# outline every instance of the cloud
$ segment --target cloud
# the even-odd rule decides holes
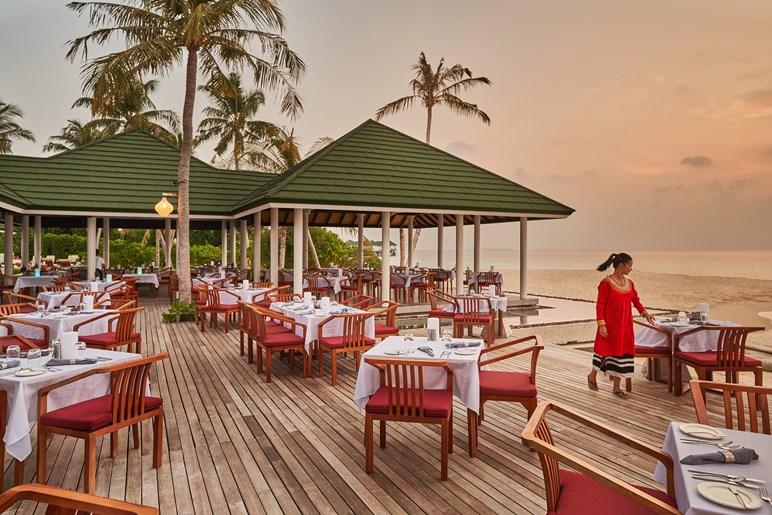
[[[513,178],[516,180],[530,179],[532,175],[523,168],[517,168],[513,174]]]
[[[687,165],[697,167],[707,167],[712,166],[713,162],[709,157],[700,155],[693,156],[688,156],[682,159],[680,163],[682,165]]]
[[[729,109],[736,118],[758,118],[767,117],[772,115],[772,89],[764,89],[749,92],[739,97],[730,104]]]
[[[461,141],[456,141],[450,143],[446,146],[445,151],[452,154],[461,156],[465,154],[469,155],[474,153],[477,149],[474,145]]]

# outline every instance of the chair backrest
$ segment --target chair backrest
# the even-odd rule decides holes
[[[482,323],[483,321],[482,317],[490,315],[491,308],[491,304],[486,297],[472,296],[467,296],[463,297],[454,297],[456,313],[463,315],[464,322],[469,323]]]
[[[14,314],[27,313],[36,311],[36,306],[32,304],[28,303],[17,303],[15,304],[6,304],[0,305],[0,316],[6,316]]]
[[[70,288],[65,284],[53,284],[55,285],[45,286],[43,287],[43,291],[46,292],[60,292],[69,291],[66,289]]]
[[[453,297],[449,295],[439,291],[435,290],[431,290],[426,293],[430,303],[430,309],[433,310],[440,309],[444,309],[445,306],[440,307],[439,302],[447,303],[452,304],[455,310],[455,301]]]
[[[254,288],[272,288],[273,284],[272,282],[268,281],[266,282],[254,282],[253,285]]]
[[[302,297],[300,295],[291,293],[276,293],[267,295],[268,300],[273,303],[274,302],[289,302],[302,300]]]
[[[393,288],[400,287],[404,287],[406,283],[406,278],[399,275],[394,274],[390,276],[390,286]]]
[[[343,325],[342,335],[344,348],[361,348],[373,345],[367,342],[365,333],[366,327],[366,321],[374,315],[372,313],[364,312],[362,313],[340,314],[333,315],[319,325],[319,334],[320,340],[323,336],[323,326],[336,320],[341,320]]]
[[[732,367],[738,367],[744,364],[745,347],[748,334],[757,331],[763,331],[764,327],[722,327],[719,332],[717,351],[717,359],[719,366]]]
[[[381,302],[371,305],[366,310],[375,316],[385,316],[384,324],[390,326],[396,326],[396,319],[397,309],[403,305],[390,301],[381,301]]]
[[[707,390],[719,390],[721,394],[721,402],[724,413],[724,424],[727,429],[734,429],[734,417],[737,417],[737,430],[770,435],[770,406],[769,399],[772,395],[772,388],[768,387],[698,380],[691,380],[690,385],[697,418],[700,424],[711,425],[709,416]]]
[[[380,385],[388,389],[387,414],[391,416],[407,419],[425,417],[425,390],[424,369],[444,368],[447,374],[446,389],[452,391],[453,387],[453,372],[447,361],[431,360],[414,360],[374,358],[366,357],[364,362],[377,368],[380,374]]]
[[[131,335],[134,331],[134,323],[137,313],[145,309],[142,307],[136,308],[124,309],[118,312],[118,317],[115,331],[116,333],[116,341],[126,341],[131,339]]]
[[[496,282],[499,272],[481,272],[478,278],[478,284],[481,286],[494,285],[498,283]]]
[[[47,505],[45,515],[82,515],[94,513],[117,515],[154,515],[159,513],[156,508],[83,493],[51,486],[39,484],[25,484],[23,485],[15,486],[0,496],[0,511],[4,512],[17,503],[25,501],[30,502],[21,504],[22,509],[31,507],[32,503],[41,503],[37,506]]]
[[[365,309],[374,299],[373,297],[361,294],[359,294],[348,298],[341,301],[340,304],[359,309]]]
[[[220,291],[223,289],[218,287],[211,284],[207,284],[199,286],[205,293],[207,304],[206,302],[207,307],[216,309],[220,307]]]
[[[107,367],[111,375],[112,413],[114,425],[139,416],[145,413],[145,396],[147,380],[153,363],[168,358],[168,352]]]

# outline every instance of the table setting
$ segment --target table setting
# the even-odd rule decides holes
[[[25,320],[49,326],[49,339],[60,338],[64,332],[71,331],[74,326],[87,320],[97,313],[115,312],[112,310],[87,310],[77,311],[68,306],[61,309],[43,309],[40,304],[38,312],[13,314],[6,316],[5,322],[10,323],[13,329],[13,334],[21,335],[33,339],[42,337],[40,328],[19,323],[14,323],[14,319]],[[98,334],[107,332],[107,321],[109,317],[105,317],[83,326],[79,330],[79,334],[86,335]],[[0,327],[0,337],[7,332],[4,327]]]

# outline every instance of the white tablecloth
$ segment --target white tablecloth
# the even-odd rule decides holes
[[[31,453],[30,424],[37,421],[38,399],[38,392],[41,388],[76,375],[88,369],[140,358],[140,354],[92,349],[77,352],[79,358],[105,356],[112,360],[89,365],[72,365],[57,367],[60,372],[47,372],[39,376],[19,377],[12,375],[0,377],[0,389],[7,391],[8,401],[7,427],[5,436],[6,451],[18,460],[25,460]],[[49,394],[47,406],[50,412],[82,401],[109,394],[109,374],[101,374],[62,387]],[[49,356],[32,360],[30,367],[40,367],[49,360]],[[22,359],[22,366],[27,366],[26,359]]]
[[[31,276],[19,276],[16,281],[14,287],[14,292],[18,293],[22,288],[39,287],[50,286],[54,284],[54,280],[59,276],[51,275],[37,277]]]
[[[662,449],[672,457],[674,462],[674,483],[677,505],[684,515],[716,515],[730,513],[740,513],[741,511],[721,506],[706,499],[697,492],[697,485],[702,481],[692,478],[687,469],[691,468],[712,472],[716,472],[772,481],[772,436],[719,428],[727,436],[720,441],[726,442],[730,440],[746,447],[755,449],[761,458],[745,465],[733,464],[680,465],[679,461],[688,455],[714,452],[710,446],[694,445],[680,442],[681,437],[689,437],[678,429],[681,423],[671,422],[663,444]],[[661,484],[666,485],[666,475],[664,467],[658,462],[653,479]],[[751,513],[768,513],[770,507],[766,505]],[[755,493],[753,489],[745,488]]]
[[[719,331],[700,331],[680,339],[679,344],[679,350],[682,352],[702,352],[715,351],[717,348]],[[646,327],[642,327],[637,333],[635,337],[635,344],[639,346],[650,347],[667,347],[667,339],[665,335],[650,328]],[[674,326],[670,323],[655,322],[658,327],[668,331],[673,335],[675,346],[675,336],[679,334],[696,328],[696,325]],[[737,326],[738,324],[730,322],[714,320],[710,322],[714,325],[729,326]]]
[[[470,409],[479,414],[480,400],[480,391],[478,361],[480,352],[483,347],[482,340],[476,339],[453,339],[454,342],[464,341],[481,343],[478,347],[473,347],[477,352],[470,355],[460,355],[453,352],[446,358],[441,358],[442,353],[446,350],[442,341],[430,342],[425,338],[417,338],[412,342],[405,342],[404,336],[392,336],[385,339],[374,347],[363,354],[359,369],[354,395],[354,402],[360,410],[364,410],[365,406],[370,398],[380,386],[378,369],[363,362],[365,357],[405,359],[422,359],[446,361],[451,365],[453,372],[453,386],[454,394]],[[424,381],[425,389],[442,389],[446,387],[447,375],[443,369],[436,369],[432,370],[424,369]],[[397,349],[413,349],[425,346],[432,347],[434,354],[434,358],[418,350],[408,355],[393,355],[385,354],[386,351]]]
[[[270,309],[292,318],[297,322],[306,325],[306,352],[311,353],[311,343],[318,338],[318,325],[331,316],[325,315],[318,310],[313,314],[300,314],[297,311],[304,311],[304,308],[300,307],[296,311],[284,306],[284,303],[272,303]],[[339,319],[324,325],[324,332],[325,336],[343,336],[343,321]],[[369,317],[365,324],[365,336],[371,338],[375,338],[375,324],[374,317]],[[359,313],[363,311],[351,308],[348,308],[347,314]],[[297,328],[296,335],[301,336],[301,329]]]
[[[76,294],[68,299],[67,298],[74,291],[67,291],[63,292],[43,292],[38,294],[38,299],[47,303],[48,310],[61,306],[63,301],[67,299],[65,305],[68,306],[78,306],[83,296]],[[103,293],[99,298],[97,302],[105,301],[110,299],[109,293]]]
[[[43,337],[41,329],[22,324],[13,323],[11,319],[18,318],[49,326],[49,338],[53,339],[60,338],[63,332],[72,331],[74,326],[107,311],[105,310],[95,310],[93,313],[87,314],[56,315],[48,313],[43,316],[37,313],[22,314],[10,316],[14,334],[22,335],[26,337],[38,339]],[[77,332],[81,335],[89,335],[107,332],[107,320],[112,317],[104,317],[94,322],[83,326]],[[5,328],[0,327],[0,335],[4,335],[6,332]]]
[[[107,282],[98,280],[96,281],[78,281],[73,283],[83,288],[87,291],[98,291],[100,292],[106,289],[118,288],[124,281],[115,281]]]
[[[219,293],[220,301],[222,303],[231,304],[235,303],[239,300],[250,303],[263,300],[264,293],[272,289],[268,288],[249,289],[245,290],[238,288],[228,288],[228,289]],[[231,292],[229,294],[225,293],[225,291]],[[235,294],[237,298],[233,296]]]
[[[492,304],[494,310],[505,312],[507,311],[507,300],[506,296],[502,297],[490,297],[486,298],[482,305],[482,309],[488,311],[488,301]],[[451,312],[455,312],[455,304],[448,304],[444,311]],[[460,303],[460,313],[463,313],[464,311],[463,303]]]
[[[123,278],[136,278],[136,283],[153,284],[157,289],[159,286],[159,280],[156,274],[144,274],[123,274]]]

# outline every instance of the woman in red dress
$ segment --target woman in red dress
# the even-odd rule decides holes
[[[597,267],[597,271],[604,271],[613,265],[614,272],[599,283],[596,310],[598,329],[595,340],[592,370],[588,377],[588,387],[592,390],[598,390],[597,375],[599,371],[609,375],[613,382],[613,393],[625,400],[630,396],[620,388],[621,379],[631,377],[634,372],[634,338],[632,305],[652,324],[653,320],[641,303],[632,281],[626,277],[633,270],[633,261],[631,256],[625,253],[610,254],[606,261]]]

